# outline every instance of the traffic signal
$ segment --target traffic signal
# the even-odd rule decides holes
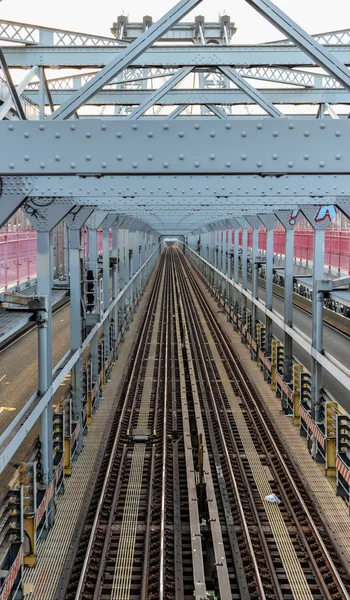
[[[301,402],[307,403],[311,402],[311,374],[305,371],[301,373],[300,378],[300,396]]]
[[[276,351],[277,351],[276,364],[277,371],[280,373],[283,373],[284,352],[284,348],[283,345],[278,345]]]
[[[95,306],[95,285],[94,274],[92,269],[88,269],[87,272],[87,302],[86,307],[88,312],[92,312],[94,310]]]
[[[257,336],[257,342],[259,349],[263,352],[265,351],[266,337],[266,331],[265,326],[261,323],[258,322],[256,326]]]
[[[261,327],[260,330],[260,343],[259,345],[262,351],[265,352],[266,344],[266,331],[265,327]]]

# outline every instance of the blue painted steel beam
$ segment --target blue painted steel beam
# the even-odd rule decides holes
[[[79,203],[84,203],[86,197],[96,200],[100,197],[107,199],[112,196],[127,200],[150,197],[163,199],[170,198],[206,198],[225,199],[230,197],[249,198],[250,203],[253,198],[268,197],[306,197],[343,197],[350,196],[350,179],[348,175],[308,175],[307,186],[303,175],[291,174],[277,177],[273,176],[247,175],[194,175],[190,177],[186,175],[152,175],[142,176],[134,175],[127,175],[82,178],[72,175],[62,177],[56,176],[49,177],[44,175],[24,178],[8,177],[3,179],[3,186],[5,191],[4,198],[14,197],[12,192],[22,192],[24,196],[79,197]]]
[[[286,119],[253,121],[245,120],[226,122],[221,120],[185,123],[178,121],[151,121],[145,119],[135,123],[124,121],[83,120],[60,122],[32,122],[0,123],[0,136],[7,153],[0,154],[0,175],[7,175],[114,175],[187,175],[204,174],[208,175],[257,174],[265,175],[308,174],[345,174],[349,172],[348,143],[350,132],[350,120],[333,120],[326,123],[322,120],[299,121]]]
[[[166,92],[163,96],[153,95],[154,91],[149,89],[141,90],[126,89],[114,90],[103,89],[90,99],[86,104],[95,106],[106,105],[129,106],[149,102],[149,107],[155,104],[160,106],[171,105],[189,105],[210,104],[227,105],[256,104],[257,100],[238,89],[188,89],[180,88]],[[338,88],[332,89],[299,88],[297,89],[274,89],[254,90],[262,93],[265,100],[270,103],[291,105],[318,104],[326,102],[333,104],[350,104],[350,94],[347,90]],[[52,99],[55,105],[64,103],[72,93],[72,90],[61,90],[51,92]],[[39,90],[26,90],[25,95],[31,102],[38,104],[39,100]],[[45,105],[49,105],[47,99]]]
[[[165,68],[184,66],[231,66],[249,68],[262,66],[271,67],[295,67],[314,67],[316,63],[297,47],[293,46],[268,46],[246,45],[215,46],[215,53],[212,46],[193,46],[184,46],[154,47],[149,49],[133,61],[132,68],[158,67]],[[107,47],[90,47],[86,46],[81,48],[67,47],[18,47],[5,46],[3,50],[9,68],[29,68],[38,64],[50,68],[64,67],[69,68],[102,68],[116,56],[120,56],[123,49]],[[350,46],[328,46],[328,52],[346,65],[350,65]]]

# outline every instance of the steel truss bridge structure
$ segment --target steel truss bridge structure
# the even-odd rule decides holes
[[[149,16],[140,23],[131,23],[123,16],[111,27],[111,38],[0,20],[0,59],[3,77],[0,88],[0,227],[20,208],[38,233],[38,275],[37,288],[41,346],[39,368],[39,392],[0,438],[0,470],[4,469],[35,422],[40,418],[43,484],[49,486],[53,478],[51,403],[53,394],[67,373],[72,372],[73,420],[80,425],[78,444],[82,441],[83,406],[80,374],[84,349],[91,344],[93,380],[97,378],[99,327],[104,329],[105,357],[111,352],[109,331],[113,324],[112,343],[118,336],[118,309],[153,264],[161,241],[170,237],[182,240],[189,253],[196,251],[199,237],[201,260],[237,290],[236,311],[247,322],[247,299],[253,304],[251,337],[258,335],[254,326],[259,308],[266,316],[266,355],[271,354],[272,322],[277,322],[284,331],[284,382],[292,381],[294,340],[312,356],[310,418],[317,427],[323,419],[323,370],[327,371],[350,390],[350,371],[323,351],[323,299],[340,284],[324,280],[324,232],[336,210],[350,218],[350,119],[350,29],[309,35],[269,0],[244,0],[280,31],[283,39],[269,44],[234,45],[235,25],[227,15],[212,24],[199,15],[192,24],[182,20],[202,1],[181,0],[155,24]],[[64,219],[69,239],[71,326],[71,349],[57,372],[52,373],[51,255],[52,229]],[[293,328],[293,231],[303,215],[314,229],[312,340]],[[98,310],[82,318],[81,303],[83,273],[80,257],[81,231],[84,226],[90,231],[90,271],[96,280],[96,231],[102,227],[104,239],[103,268],[104,285],[103,300]],[[286,229],[285,276],[285,307],[283,319],[272,310],[273,230],[278,222]],[[252,270],[266,262],[266,303],[259,301],[255,277],[251,293],[247,287],[247,228],[253,228]],[[258,253],[258,232],[261,225],[267,229],[267,250],[264,259]],[[221,231],[235,231],[234,266],[231,271],[231,249]],[[123,257],[119,256],[119,291],[117,271],[118,231],[123,237]],[[112,299],[109,292],[109,266],[114,267]],[[14,71],[25,70],[24,78],[15,86]],[[60,69],[59,77],[47,78],[48,69]],[[238,275],[238,255],[242,256],[242,283]],[[111,228],[113,241],[111,262],[108,243]],[[242,250],[238,245],[238,231],[243,230]],[[339,283],[349,285],[348,277]]]

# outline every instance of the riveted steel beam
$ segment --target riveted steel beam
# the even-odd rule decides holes
[[[231,66],[249,68],[262,66],[269,67],[295,67],[315,67],[314,61],[298,48],[294,46],[256,46],[252,45],[228,46],[215,46],[215,52],[212,46],[195,46],[182,46],[156,47],[150,48],[135,59],[132,64],[133,68],[193,66]],[[37,64],[50,68],[65,67],[71,69],[75,67],[80,68],[102,68],[116,57],[120,57],[124,49],[120,47],[85,47],[81,48],[67,47],[7,47],[3,48],[7,63],[10,68],[29,68]],[[345,64],[350,65],[350,46],[331,46],[326,49],[330,54]]]
[[[167,198],[213,198],[224,201],[228,198],[233,197],[246,198],[250,203],[254,198],[267,197],[273,201],[273,197],[323,197],[327,198],[335,196],[338,198],[350,196],[350,179],[348,175],[308,175],[307,181],[303,175],[291,174],[282,176],[240,175],[185,175],[151,175],[127,175],[96,177],[80,177],[75,175],[59,176],[49,176],[42,175],[20,179],[13,177],[5,178],[9,185],[17,186],[19,181],[24,185],[20,188],[30,196],[75,197],[96,199],[100,197],[108,198],[114,196],[127,199],[135,199],[147,197],[166,199]]]
[[[144,120],[135,123],[114,121],[38,122],[0,123],[0,135],[7,152],[0,155],[0,175],[17,175],[104,175],[165,174],[190,175],[201,174],[214,175],[239,174],[284,175],[295,172],[301,174],[346,174],[349,170],[347,159],[350,128],[350,120],[324,122],[320,120],[303,121],[283,119],[256,122],[245,120],[226,122],[221,120],[187,124],[179,121],[163,122]]]
[[[162,106],[173,105],[182,105],[180,112],[188,105],[207,105],[216,114],[214,105],[251,105],[257,102],[252,93],[250,98],[244,91],[237,89],[191,89],[179,88],[160,95],[158,91],[125,89],[115,90],[104,89],[98,93],[87,102],[88,105],[98,106],[103,105],[130,106],[138,104],[146,106],[145,110],[154,104]],[[298,89],[271,89],[263,90],[264,103],[270,104],[297,105],[328,103],[332,104],[350,104],[350,95],[347,90],[338,88],[330,89],[300,88]],[[72,90],[59,90],[51,92],[53,103],[57,105],[65,102],[71,96]],[[25,92],[26,97],[34,103],[39,104],[39,91],[30,89]],[[229,118],[224,113],[224,118]],[[278,116],[276,110],[274,116]],[[284,116],[281,112],[280,116]],[[130,114],[127,118],[131,118]]]

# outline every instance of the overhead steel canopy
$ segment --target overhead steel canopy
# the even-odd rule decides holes
[[[28,198],[27,206],[40,206],[44,200],[73,207],[88,206],[106,213],[128,216],[141,228],[148,227],[162,234],[181,234],[207,227],[226,227],[235,218],[270,214],[280,210],[299,210],[300,206],[337,205],[343,210],[350,192],[348,141],[350,130],[347,107],[350,103],[350,32],[345,30],[310,36],[268,0],[245,0],[290,39],[268,44],[239,46],[231,44],[236,27],[227,16],[220,17],[217,23],[207,23],[201,15],[191,23],[181,21],[201,0],[181,0],[155,24],[149,16],[140,23],[131,23],[122,15],[112,27],[113,38],[0,20],[0,39],[6,40],[1,57],[6,81],[0,86],[0,140],[6,151],[0,154],[0,173],[6,183],[0,196],[0,206],[11,204],[11,180],[16,178],[16,189],[22,185],[19,197]],[[15,66],[30,69],[16,89],[12,82],[11,71]],[[47,81],[44,67],[59,67],[63,76]],[[28,120],[27,105],[32,107],[37,120]],[[70,72],[81,67],[95,68],[89,73]],[[6,82],[11,89],[11,98],[6,92]]]

